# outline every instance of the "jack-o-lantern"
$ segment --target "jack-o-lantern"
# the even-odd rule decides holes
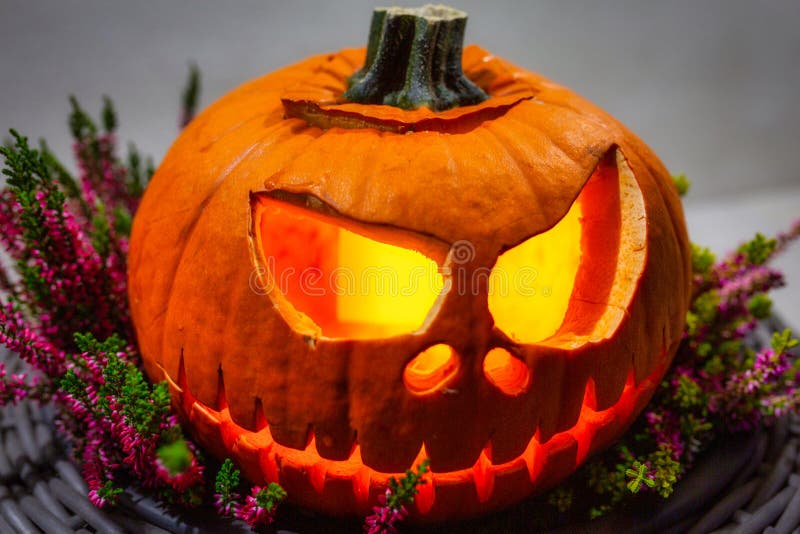
[[[616,440],[647,402],[679,344],[690,288],[688,243],[679,198],[663,165],[642,142],[610,116],[567,89],[472,46],[461,51],[465,17],[455,10],[428,7],[417,10],[377,10],[367,52],[356,49],[315,57],[246,84],[207,108],[177,139],[149,186],[134,224],[130,256],[130,297],[139,343],[150,378],[169,381],[176,408],[197,440],[218,457],[232,457],[252,482],[280,481],[294,502],[335,515],[365,513],[385,490],[388,478],[429,458],[431,469],[411,511],[427,520],[472,516],[509,505],[566,477],[590,454]]]

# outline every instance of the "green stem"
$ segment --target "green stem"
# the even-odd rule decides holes
[[[428,5],[420,8],[377,8],[374,12],[370,29],[365,66],[350,78],[350,86],[343,96],[351,102],[389,105],[405,109],[415,109],[425,105],[436,112],[464,105],[476,104],[488,98],[484,92],[464,76],[461,63],[464,34],[467,18],[466,13],[449,7]]]

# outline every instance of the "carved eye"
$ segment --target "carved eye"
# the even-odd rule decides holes
[[[531,238],[501,254],[489,276],[489,287],[488,304],[496,325],[515,341],[521,343],[532,343],[546,338],[555,333],[565,317],[581,257],[581,204],[579,199],[572,206],[568,213],[550,230]]]
[[[388,337],[412,332],[421,328],[445,284],[437,262],[420,250],[444,258],[446,247],[432,244],[401,230],[384,228],[371,228],[329,215],[324,215],[291,203],[264,196],[254,204],[256,226],[257,262],[262,268],[262,283],[292,327],[299,331],[335,338],[359,339]]]
[[[547,342],[572,346],[589,341],[596,341],[611,336],[622,320],[645,265],[647,231],[644,201],[636,179],[622,154],[617,152],[615,162],[603,162],[595,171],[566,215],[550,230],[530,238],[501,254],[489,276],[488,306],[497,326],[517,343]]]

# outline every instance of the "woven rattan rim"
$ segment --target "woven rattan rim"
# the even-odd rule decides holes
[[[560,532],[685,532],[800,533],[800,414],[792,414],[783,418],[770,429],[720,440],[718,445],[703,456],[692,471],[679,483],[673,496],[667,501],[645,496],[624,509],[589,524],[569,523],[561,527]],[[92,533],[163,533],[248,532],[247,526],[240,522],[218,520],[210,509],[177,512],[166,510],[148,498],[130,491],[124,492],[119,507],[104,511],[96,509],[86,497],[86,485],[54,433],[51,409],[27,400],[0,410],[0,533]],[[505,512],[486,518],[443,527],[407,527],[408,532],[530,532],[538,526],[531,522],[530,508],[539,505],[531,499]],[[360,532],[359,521],[334,521],[283,505],[274,526],[280,532]],[[753,341],[759,346],[767,342],[770,332],[785,328],[779,320],[773,319],[757,331]],[[15,355],[0,350],[0,360],[5,361],[9,372],[23,371],[23,365]]]

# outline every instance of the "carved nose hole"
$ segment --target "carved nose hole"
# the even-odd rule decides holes
[[[528,387],[530,383],[530,370],[526,364],[513,356],[510,352],[503,348],[498,347],[490,350],[485,357],[483,364],[484,373],[490,383],[496,387],[505,394],[511,396],[516,396],[524,392]]]
[[[437,344],[429,347],[420,353],[406,365],[403,375],[404,384],[411,393],[417,395],[427,395],[445,388],[458,373],[460,366],[460,360],[454,349],[447,344]]]

